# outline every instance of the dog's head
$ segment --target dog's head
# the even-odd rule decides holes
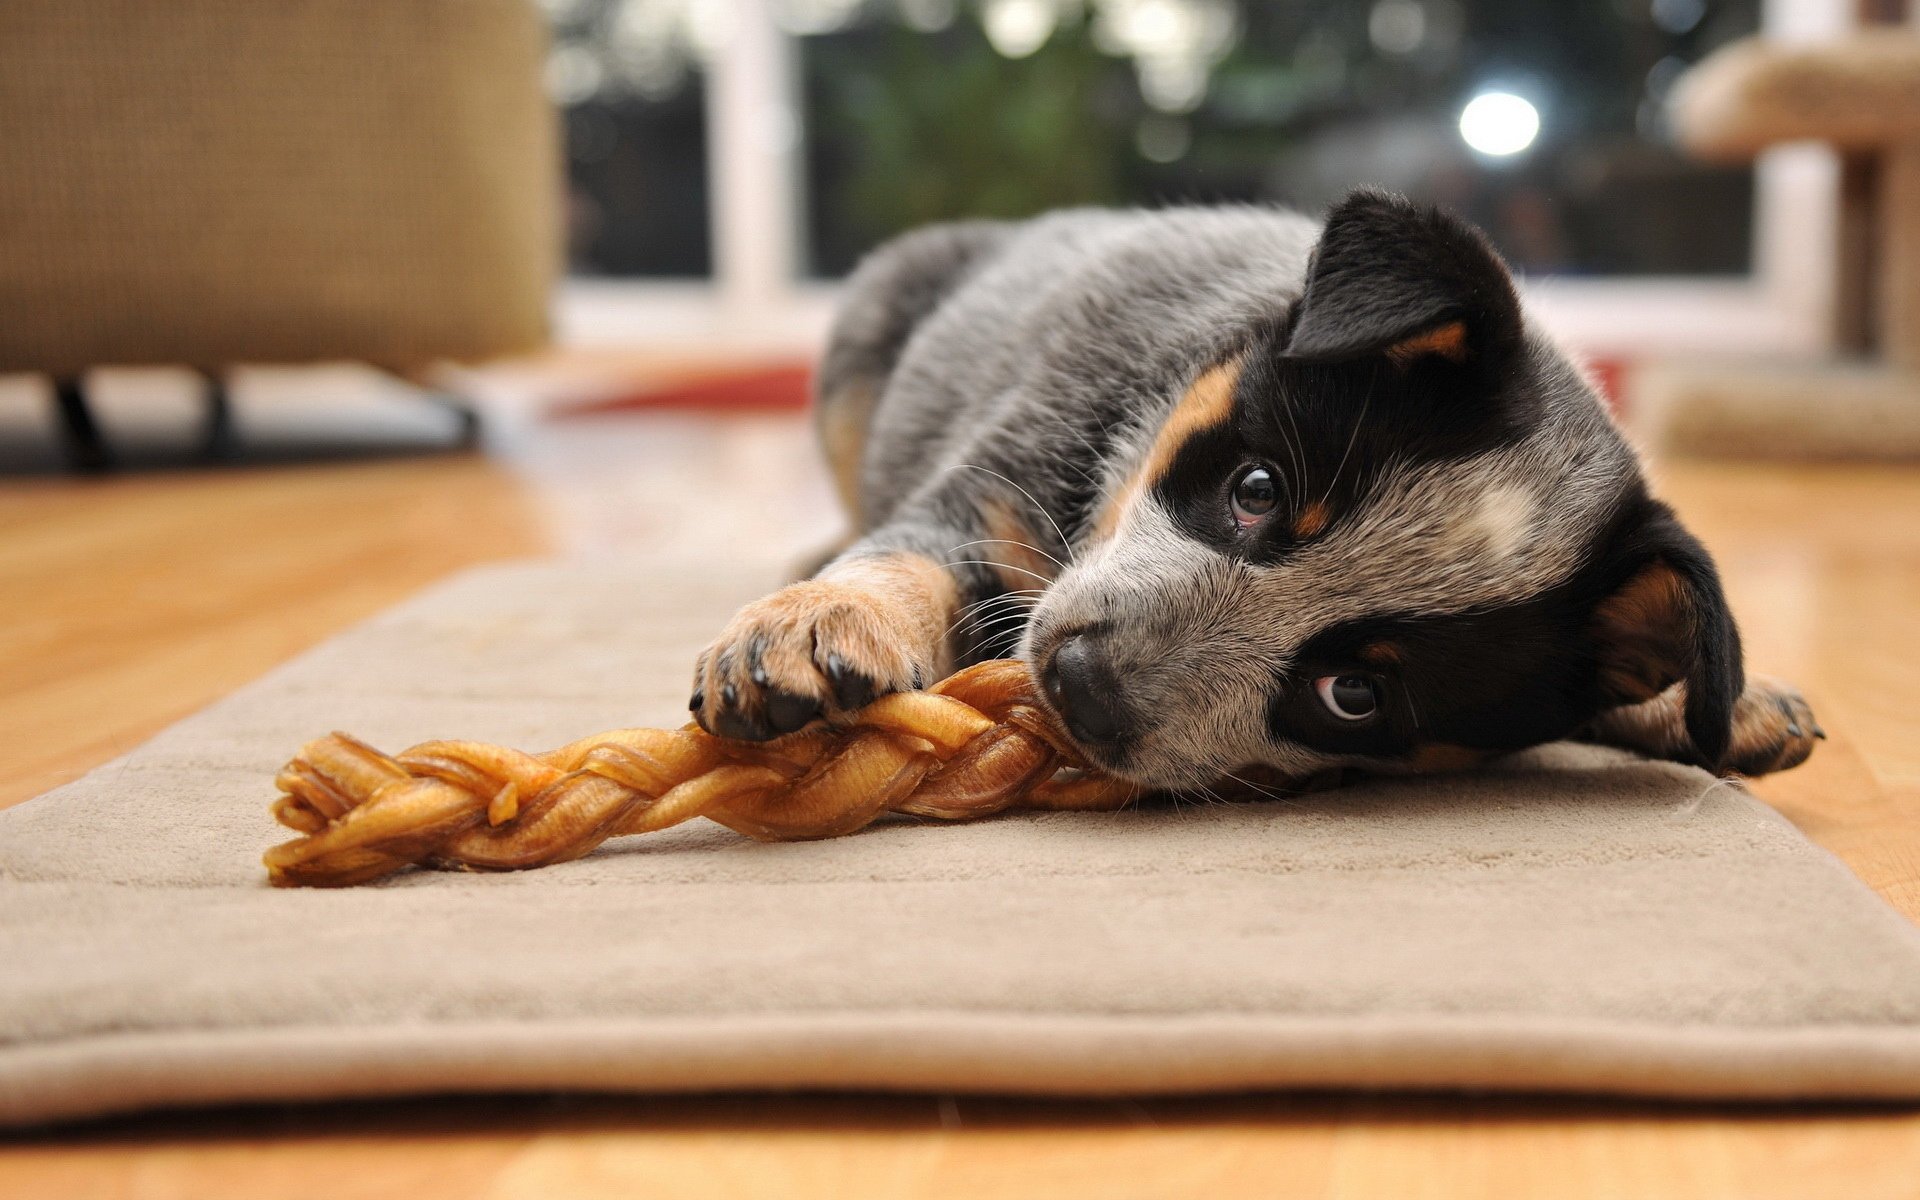
[[[1023,645],[1051,701],[1094,763],[1153,787],[1197,786],[1250,763],[1302,774],[1341,764],[1420,771],[1563,737],[1606,708],[1642,701],[1684,681],[1687,727],[1699,761],[1711,767],[1725,754],[1741,680],[1740,644],[1714,569],[1703,549],[1646,490],[1639,465],[1585,379],[1549,341],[1527,327],[1508,271],[1478,232],[1446,215],[1377,193],[1356,193],[1331,211],[1300,299],[1283,322],[1201,374],[1142,449],[1140,468],[1093,518],[1101,535],[1041,599]]]

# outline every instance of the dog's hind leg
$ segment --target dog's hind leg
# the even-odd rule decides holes
[[[1762,677],[1749,680],[1733,711],[1732,736],[1724,766],[1727,771],[1751,777],[1796,767],[1811,754],[1816,741],[1826,736],[1799,690],[1782,681]],[[1648,701],[1603,712],[1575,735],[1577,739],[1629,750],[1651,757],[1691,763],[1696,760],[1685,722],[1685,684],[1677,684]]]
[[[900,354],[919,325],[1008,235],[1009,226],[994,222],[982,221],[935,225],[895,239],[869,255],[852,275],[815,382],[815,425],[840,498],[857,533],[869,528],[861,480],[869,427]]]

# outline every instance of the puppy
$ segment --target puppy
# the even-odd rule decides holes
[[[690,707],[704,729],[733,738],[769,739],[984,658],[1018,655],[1031,664],[1046,701],[1091,763],[1150,788],[1194,789],[1244,768],[1300,779],[1335,767],[1414,772],[1468,766],[1492,754],[1574,736],[1726,771],[1758,774],[1799,764],[1822,734],[1798,693],[1778,683],[1744,681],[1739,637],[1711,558],[1660,501],[1587,380],[1524,315],[1506,267],[1480,234],[1444,213],[1366,190],[1339,202],[1324,220],[1262,208],[1063,212],[1026,222],[946,224],[904,236],[874,253],[853,276],[818,381],[818,432],[857,536],[814,576],[744,608],[700,658]]]

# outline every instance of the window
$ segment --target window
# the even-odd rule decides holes
[[[1852,19],[1825,0],[1192,0],[544,0],[557,28],[552,81],[568,115],[577,280],[561,297],[561,337],[576,341],[671,339],[686,347],[787,348],[816,344],[831,313],[833,285],[868,248],[920,222],[962,215],[1019,216],[1061,205],[1276,201],[1315,211],[1355,183],[1375,183],[1446,204],[1481,224],[1521,272],[1530,300],[1569,339],[1601,354],[1669,349],[1811,353],[1827,346],[1837,225],[1838,170],[1819,147],[1777,149],[1753,169],[1703,166],[1665,144],[1661,102],[1684,66],[1756,28],[1787,40],[1820,37]]]
[[[809,268],[832,277],[884,237],[925,221],[961,215],[1021,216],[1060,205],[1278,201],[1316,212],[1359,181],[1441,202],[1481,224],[1521,270],[1558,275],[1739,275],[1748,271],[1753,209],[1752,171],[1695,164],[1664,145],[1660,102],[1678,73],[1710,49],[1758,28],[1758,0],[1319,0],[1281,5],[1248,0],[994,0],[975,5],[921,3],[850,8],[840,29],[803,38]]]
[[[548,86],[563,114],[566,151],[568,262],[575,275],[620,277],[707,276],[712,270],[707,173],[708,136],[696,6],[616,0],[543,0],[555,35],[548,63]]]

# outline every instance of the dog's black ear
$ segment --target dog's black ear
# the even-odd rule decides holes
[[[1518,343],[1521,329],[1520,308],[1511,277],[1499,256],[1476,229],[1438,210],[1378,191],[1360,190],[1351,193],[1331,209],[1311,262],[1306,289],[1297,309],[1285,355],[1300,361],[1329,362],[1383,355],[1402,367],[1430,358],[1463,363],[1491,361]]]
[[[1703,546],[1681,526],[1667,506],[1651,501],[1647,520],[1623,539],[1618,560],[1626,576],[1594,609],[1593,624],[1601,695],[1609,704],[1624,705],[1649,700],[1677,682],[1685,683],[1685,728],[1701,765],[1718,770],[1726,755],[1731,738],[1734,707],[1745,687],[1740,639],[1715,567]]]

